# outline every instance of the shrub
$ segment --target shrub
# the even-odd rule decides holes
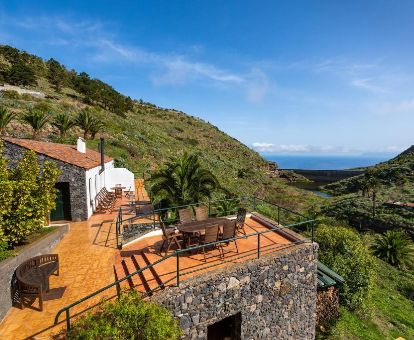
[[[55,163],[49,162],[44,163],[42,169],[39,168],[34,151],[28,151],[24,154],[23,158],[16,168],[9,174],[6,167],[6,162],[2,155],[2,145],[0,142],[0,230],[10,244],[17,244],[24,240],[27,236],[43,227],[48,214],[55,204],[56,194],[55,184],[60,173]]]
[[[388,263],[394,266],[401,267],[411,267],[414,263],[414,245],[406,234],[402,231],[388,230],[383,234],[377,236],[372,246],[373,251],[374,255]]]
[[[357,232],[349,228],[343,227],[331,227],[321,224],[316,230],[315,237],[320,246],[319,251],[319,257],[320,261],[345,278],[345,282],[340,291],[341,302],[350,309],[355,309],[361,306],[364,301],[368,296],[374,279],[374,264],[373,259],[368,249]]]
[[[166,309],[152,302],[144,302],[136,291],[132,291],[128,293],[123,293],[117,302],[105,302],[96,313],[91,313],[75,322],[67,335],[67,339],[139,339],[158,340],[179,339],[181,332],[178,323]]]

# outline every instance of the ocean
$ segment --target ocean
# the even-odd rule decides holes
[[[275,161],[281,169],[327,170],[339,170],[369,166],[388,160],[396,156],[392,154],[371,155],[346,156],[314,155],[277,155],[261,154],[264,158],[270,161]]]

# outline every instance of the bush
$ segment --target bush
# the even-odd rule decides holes
[[[149,339],[158,340],[179,339],[181,332],[178,323],[172,316],[167,309],[152,302],[144,302],[136,291],[132,291],[128,293],[123,293],[117,302],[105,302],[96,313],[91,313],[75,322],[67,335],[67,339]]]
[[[350,309],[355,309],[361,306],[364,301],[368,296],[373,283],[374,275],[374,261],[368,249],[357,232],[349,228],[343,227],[331,227],[322,224],[316,228],[315,239],[319,244],[319,259],[322,262],[340,275],[344,277],[345,283],[340,289],[341,302]]]
[[[27,236],[43,227],[50,210],[54,208],[56,196],[55,184],[60,173],[54,162],[44,162],[42,169],[39,168],[34,151],[27,151],[15,169],[9,173],[7,169],[6,162],[2,155],[2,144],[0,140],[0,230],[9,244],[17,244],[23,241]]]
[[[388,263],[394,266],[399,267],[409,267],[413,266],[414,262],[414,245],[406,234],[402,231],[388,230],[383,234],[377,236],[372,246],[373,251],[374,255]]]

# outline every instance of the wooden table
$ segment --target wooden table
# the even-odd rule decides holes
[[[209,218],[205,220],[199,221],[193,221],[177,225],[177,228],[180,232],[185,233],[192,233],[204,231],[207,227],[212,226],[218,224],[220,225],[225,223],[228,219],[223,217],[220,217],[216,218]]]
[[[228,219],[223,217],[218,217],[220,218],[209,218],[205,220],[199,221],[193,221],[181,224],[176,226],[178,230],[182,233],[183,233],[185,245],[186,248],[188,246],[189,234],[199,233],[200,234],[204,234],[207,227],[213,226],[218,224],[219,225],[224,225],[224,223],[229,220]]]

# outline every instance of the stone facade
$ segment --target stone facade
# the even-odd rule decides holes
[[[322,323],[330,320],[339,316],[339,306],[340,304],[338,287],[334,286],[325,288],[318,288],[317,299],[317,308],[316,317],[317,315],[316,321],[318,325]]]
[[[317,244],[303,243],[262,257],[257,259],[208,272],[182,282],[179,287],[168,288],[156,294],[152,299],[169,309],[179,321],[183,331],[183,337],[187,339],[207,339],[208,326],[233,315],[241,313],[241,339],[313,339],[315,335],[317,287],[316,281],[317,265]]]
[[[86,177],[86,170],[80,167],[54,159],[41,154],[37,154],[37,158],[40,164],[46,161],[53,161],[62,172],[57,182],[69,182],[71,212],[71,217],[73,221],[82,220],[86,220],[88,217]],[[20,160],[27,149],[6,141],[4,141],[5,149],[5,155],[12,167]]]

